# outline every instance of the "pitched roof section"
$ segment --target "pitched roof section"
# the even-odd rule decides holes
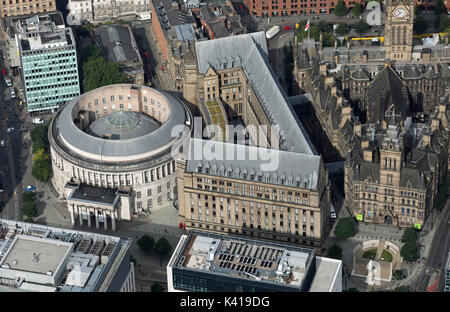
[[[386,66],[375,78],[370,85],[369,98],[377,100],[371,108],[374,121],[383,120],[385,111],[387,110],[390,104],[395,105],[396,110],[401,113],[403,119],[405,118],[408,110],[406,99],[402,95],[403,84],[401,79],[390,66]]]
[[[196,50],[199,72],[204,75],[211,65],[217,70],[235,67],[242,67],[256,95],[272,125],[278,125],[280,128],[279,138],[284,138],[284,142],[281,146],[282,149],[294,152],[310,154],[318,154],[296,115],[281,87],[268,62],[266,40],[264,31],[259,32],[228,37],[212,40],[196,42]]]
[[[251,181],[256,181],[287,186],[311,189],[317,189],[318,183],[318,176],[320,168],[320,156],[314,155],[309,155],[259,147],[242,145],[218,141],[197,139],[191,139],[188,153],[186,171],[190,172],[205,173],[218,176],[231,177]]]

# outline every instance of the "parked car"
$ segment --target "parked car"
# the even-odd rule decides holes
[[[8,134],[14,131],[14,128],[12,127],[8,128],[7,129],[6,131]]]
[[[34,117],[33,119],[33,123],[36,124],[41,124],[45,123],[45,120],[41,117]]]
[[[149,58],[149,52],[147,51],[145,51],[144,54],[145,57],[148,58]]]
[[[289,26],[285,26],[284,29],[285,30],[289,31],[290,30],[293,28]]]
[[[28,186],[27,185],[26,192],[30,192],[36,190],[36,187],[34,186]]]
[[[11,98],[14,98],[12,99],[16,98],[16,94],[14,88],[12,87],[10,91],[11,93]]]
[[[162,70],[162,72],[165,68],[165,65],[164,65],[162,66],[161,66],[160,70]]]
[[[6,145],[5,140],[1,140],[0,142],[0,146],[3,147]]]

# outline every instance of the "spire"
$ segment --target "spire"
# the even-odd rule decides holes
[[[392,112],[392,113],[389,123],[390,126],[395,126],[397,125],[395,117],[395,107],[393,107]]]

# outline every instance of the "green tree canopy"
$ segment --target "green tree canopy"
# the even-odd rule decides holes
[[[405,229],[402,237],[401,242],[407,242],[416,243],[418,237],[417,232],[414,227],[410,227]]]
[[[414,15],[417,16],[420,14],[419,8],[417,4],[415,4],[414,7]]]
[[[369,26],[365,21],[361,19],[355,25],[355,31],[360,35],[368,31],[369,30]]]
[[[403,270],[395,270],[393,274],[393,278],[396,280],[401,280],[405,278],[405,276],[403,272]]]
[[[138,245],[141,251],[148,253],[152,251],[155,245],[155,241],[154,241],[153,237],[149,236],[150,235],[145,234],[137,241],[137,245]]]
[[[119,71],[119,64],[114,62],[108,61],[102,56],[97,57],[90,57],[87,62],[83,63],[83,78],[84,93],[94,89],[104,86],[114,84],[119,84],[125,82],[125,77],[123,73]]]
[[[336,243],[335,243],[329,247],[327,253],[327,257],[335,259],[342,259],[342,248]]]
[[[351,11],[352,15],[357,16],[359,16],[360,15],[362,10],[360,5],[359,3],[355,3],[355,6],[353,7]]]
[[[22,198],[23,202],[34,202],[36,195],[36,193],[32,192],[24,192]]]
[[[344,35],[348,33],[348,25],[345,23],[339,23],[339,24],[335,31],[336,31],[336,33],[340,35]]]
[[[161,237],[156,243],[154,249],[160,256],[160,260],[161,262],[161,258],[166,255],[169,254],[172,249],[171,245],[165,237]]]
[[[23,203],[22,210],[23,215],[30,219],[37,216],[38,215],[36,207],[34,203],[32,202],[27,201]]]
[[[347,14],[347,8],[345,4],[342,0],[339,0],[334,10],[334,14],[337,16],[343,16]]]
[[[355,221],[350,217],[346,217],[348,218],[343,218],[339,219],[339,221],[334,231],[335,236],[340,239],[345,239],[354,236],[356,233],[356,226]]]
[[[163,292],[164,290],[163,286],[160,283],[156,282],[152,284],[151,288],[151,292]]]
[[[410,242],[406,242],[403,246],[400,251],[400,254],[403,258],[404,259],[409,262],[413,262],[417,260],[419,256],[418,257],[418,252],[417,245],[414,243]]]
[[[438,0],[434,8],[434,14],[439,15],[443,14],[443,13],[447,14],[447,10],[443,0]]]
[[[436,20],[437,27],[439,32],[446,32],[450,26],[450,21],[447,13],[442,13],[444,14],[440,14],[439,16]]]

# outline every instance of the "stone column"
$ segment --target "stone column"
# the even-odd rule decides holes
[[[99,222],[98,213],[98,209],[94,209],[95,220],[96,224],[96,228],[99,229]]]
[[[78,210],[80,225],[83,226],[83,221],[82,210],[81,206],[78,206]]]
[[[114,231],[116,230],[116,226],[114,213],[115,212],[111,213],[112,226],[112,230]]]
[[[104,228],[105,230],[109,229],[107,227],[107,217],[106,212],[104,209],[102,212],[104,216]]]
[[[87,218],[88,226],[89,227],[91,227],[91,223],[90,212],[91,208],[87,208],[87,211],[86,209],[88,220]]]
[[[74,209],[74,204],[70,204],[69,210],[70,212],[72,226],[75,225]]]

